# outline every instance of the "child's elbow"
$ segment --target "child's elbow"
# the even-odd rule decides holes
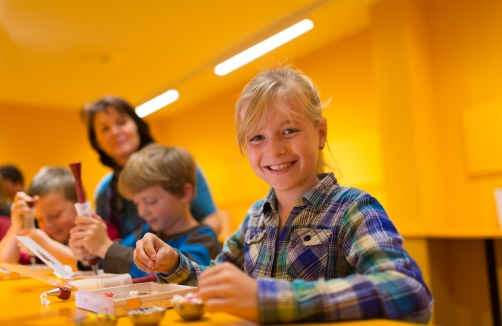
[[[412,301],[411,309],[406,313],[398,319],[405,321],[422,324],[428,324],[431,318],[433,310],[434,300],[432,295],[427,286],[421,283],[420,284],[420,288],[415,291],[414,299]]]

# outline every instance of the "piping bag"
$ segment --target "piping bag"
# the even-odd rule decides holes
[[[35,229],[35,223],[33,213],[34,201],[32,200],[33,201],[28,201],[26,202],[31,211],[31,214],[24,213],[22,214],[23,222],[23,229]],[[29,258],[31,265],[36,265],[36,256],[34,256],[30,255]]]
[[[74,163],[70,163],[69,165],[75,180],[75,183],[78,201],[75,206],[78,216],[82,216],[91,218],[91,202],[86,201],[84,192],[81,180],[81,162],[76,162]],[[91,267],[95,274],[98,275],[98,271],[100,258],[101,257],[95,256],[85,258],[87,262]]]
[[[155,274],[150,274],[146,276],[137,278],[131,278],[130,274],[123,274],[115,276],[109,278],[93,279],[85,279],[67,282],[75,289],[86,290],[91,290],[109,287],[150,282],[156,282],[157,280]],[[74,290],[70,290],[66,288],[59,287],[52,290],[42,293],[48,296],[54,296],[62,300],[68,300]]]

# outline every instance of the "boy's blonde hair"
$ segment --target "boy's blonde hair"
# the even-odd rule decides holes
[[[41,168],[37,174],[33,178],[27,190],[28,195],[33,196],[37,195],[42,196],[50,192],[59,192],[66,199],[75,203],[78,199],[75,184],[74,178],[69,168],[54,166],[47,166]]]
[[[121,172],[119,176],[118,187],[119,192],[125,197],[129,197],[138,193],[149,187],[157,185],[161,186],[164,190],[178,197],[182,197],[185,192],[184,184],[190,184],[195,189],[196,168],[195,163],[191,155],[186,149],[179,147],[169,147],[158,144],[149,144],[142,149],[131,156]]]
[[[326,107],[328,103],[322,103],[317,89],[312,80],[301,71],[288,65],[280,68],[263,71],[253,78],[244,88],[239,99],[236,104],[235,111],[235,119],[237,139],[241,153],[244,155],[247,143],[247,137],[261,128],[268,120],[272,108],[277,109],[285,115],[288,119],[293,120],[293,116],[300,116],[305,117],[311,121],[316,128],[324,119],[322,115],[322,109]],[[318,170],[325,166],[322,153],[319,153],[319,159],[317,163]]]

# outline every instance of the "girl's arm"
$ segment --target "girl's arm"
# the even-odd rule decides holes
[[[351,204],[342,219],[335,245],[342,251],[345,259],[356,272],[350,275],[327,281],[323,279],[311,282],[300,280],[290,281],[271,279],[258,279],[258,304],[260,311],[260,323],[268,323],[306,321],[332,321],[375,318],[399,319],[421,323],[427,323],[431,315],[433,301],[431,293],[425,284],[419,267],[402,246],[403,240],[378,202],[368,194]]]
[[[248,222],[252,214],[252,207],[243,222],[236,232],[225,240],[222,251],[215,259],[211,260],[207,266],[202,266],[192,261],[183,255],[179,250],[175,249],[179,257],[179,263],[177,268],[171,273],[156,273],[159,281],[192,286],[197,286],[200,273],[208,267],[220,264],[223,262],[229,262],[233,264],[241,270],[244,270],[244,237],[246,233]]]

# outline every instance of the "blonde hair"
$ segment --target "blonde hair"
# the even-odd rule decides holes
[[[316,127],[323,121],[322,110],[329,104],[321,102],[320,96],[317,88],[311,79],[302,72],[289,66],[282,67],[261,72],[250,81],[244,88],[236,104],[235,111],[235,119],[237,138],[238,143],[241,153],[245,155],[245,150],[247,143],[247,137],[255,132],[263,126],[267,121],[272,108],[278,109],[282,113],[291,121],[295,115],[305,117]],[[317,166],[318,171],[322,171],[323,167],[326,166],[321,152],[320,151]]]
[[[37,174],[33,178],[27,190],[28,195],[33,196],[37,195],[42,196],[50,192],[58,192],[63,195],[64,198],[75,203],[78,201],[74,178],[69,168],[54,166],[47,166],[41,168]]]
[[[184,184],[191,184],[195,190],[196,166],[191,154],[185,149],[180,147],[169,147],[158,144],[149,144],[142,149],[131,156],[121,172],[119,176],[118,187],[119,192],[125,197],[129,197],[138,193],[152,186],[159,185],[165,190],[178,197],[182,197],[185,191]]]

